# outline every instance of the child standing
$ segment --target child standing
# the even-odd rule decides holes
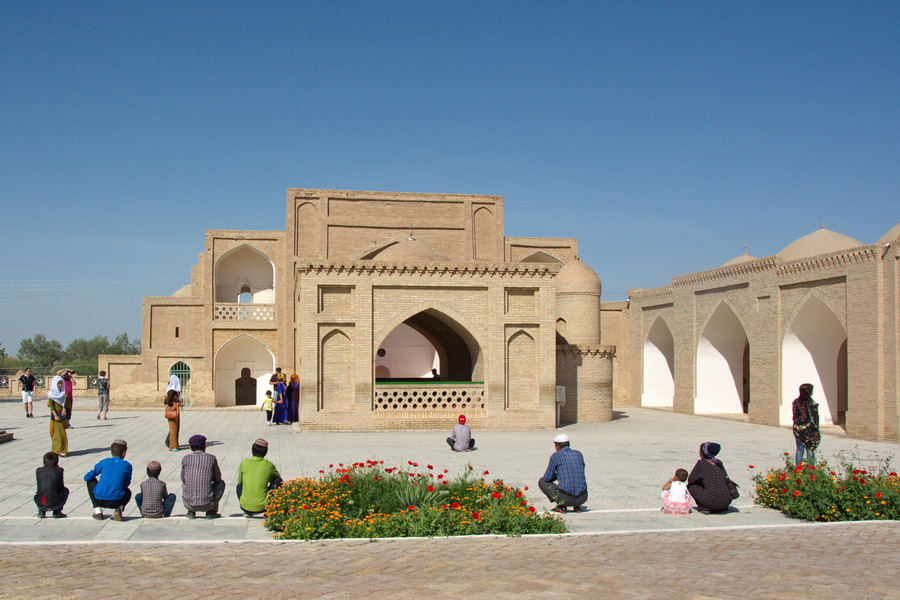
[[[62,511],[70,491],[65,487],[63,478],[64,470],[58,466],[59,456],[54,452],[47,452],[43,458],[43,466],[36,469],[37,490],[34,499],[38,509],[37,518],[45,518],[47,510],[52,511],[53,518],[66,518]]]
[[[265,410],[267,415],[267,425],[271,425],[272,421],[274,406],[274,400],[272,396],[272,390],[267,391],[262,404],[259,410]]]
[[[688,472],[684,469],[680,468],[676,470],[675,475],[666,482],[662,488],[661,496],[663,504],[662,511],[667,514],[680,515],[688,515],[691,511],[691,499],[687,489]]]

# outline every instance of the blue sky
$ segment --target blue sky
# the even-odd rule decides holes
[[[582,258],[602,277],[605,300],[625,300],[628,289],[668,284],[671,277],[717,266],[748,248],[754,256],[770,255],[825,222],[826,226],[870,244],[900,220],[900,10],[898,2],[684,3],[190,2],[4,2],[0,4],[0,199],[5,219],[0,268],[0,345],[14,353],[21,339],[40,332],[66,343],[76,337],[140,335],[140,296],[169,294],[187,283],[207,229],[283,229],[286,187],[492,194],[504,195],[506,236],[577,236]]]

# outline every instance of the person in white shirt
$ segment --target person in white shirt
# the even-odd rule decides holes
[[[687,487],[688,472],[684,469],[680,468],[676,470],[675,475],[666,482],[662,488],[661,496],[663,504],[662,509],[663,513],[676,515],[688,515],[691,511],[691,498],[688,492]]]

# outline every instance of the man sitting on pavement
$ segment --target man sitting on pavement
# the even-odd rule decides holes
[[[453,451],[460,452],[466,452],[471,451],[474,447],[475,442],[471,435],[471,431],[470,427],[466,425],[466,419],[465,415],[459,415],[458,420],[458,424],[452,428],[451,436],[446,440]]]
[[[218,508],[219,501],[223,497],[225,489],[216,457],[211,454],[206,453],[206,438],[202,435],[196,434],[190,437],[189,442],[192,453],[184,457],[182,461],[183,502],[187,511],[186,518],[195,519],[197,511],[206,511],[206,519],[214,519],[219,517]]]
[[[104,519],[102,508],[109,508],[114,509],[114,520],[123,521],[122,512],[132,496],[131,490],[127,488],[131,484],[132,472],[132,465],[124,459],[127,452],[127,443],[121,439],[115,439],[111,446],[111,457],[103,459],[84,475],[88,492],[94,508],[93,518],[99,520]]]
[[[268,442],[260,437],[251,446],[252,457],[243,459],[239,468],[236,490],[240,505],[246,519],[265,511],[269,491],[278,487],[283,483],[279,473],[274,464],[264,458],[268,450]]]
[[[585,465],[583,456],[581,452],[570,448],[570,441],[567,434],[559,434],[554,439],[556,451],[551,457],[545,474],[538,482],[539,487],[549,500],[558,504],[552,511],[565,513],[569,507],[577,510],[586,502],[588,495],[584,469]]]

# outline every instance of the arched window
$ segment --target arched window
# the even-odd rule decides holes
[[[191,394],[191,369],[189,365],[182,361],[178,361],[170,367],[169,374],[178,376],[182,388],[181,395],[182,400],[186,405],[190,403]]]

